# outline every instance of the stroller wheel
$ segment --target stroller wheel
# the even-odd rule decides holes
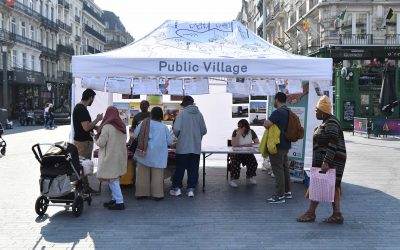
[[[49,201],[46,196],[41,196],[37,198],[35,205],[35,209],[36,213],[40,216],[43,216],[47,210],[49,202]]]
[[[83,210],[84,203],[83,202],[83,198],[80,196],[76,196],[74,200],[72,206],[72,211],[75,217],[79,217],[82,214]]]

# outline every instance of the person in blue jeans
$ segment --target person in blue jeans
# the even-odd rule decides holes
[[[175,121],[173,127],[173,132],[177,138],[176,151],[176,169],[173,180],[173,186],[170,191],[170,195],[175,196],[181,196],[182,182],[184,175],[186,169],[187,171],[188,178],[187,181],[187,195],[190,197],[194,197],[194,191],[198,182],[199,172],[199,166],[201,150],[201,142],[203,137],[207,132],[207,130],[204,119],[198,108],[194,104],[194,99],[190,96],[185,96],[181,104],[184,110],[180,112]]]

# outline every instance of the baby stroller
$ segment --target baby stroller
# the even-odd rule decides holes
[[[79,217],[82,213],[84,206],[84,202],[85,200],[90,207],[91,203],[91,194],[83,195],[83,184],[81,176],[83,172],[82,166],[81,166],[77,149],[74,145],[66,142],[59,142],[54,144],[36,144],[31,147],[36,159],[39,161],[41,175],[39,183],[41,195],[37,199],[35,205],[35,211],[39,216],[43,216],[49,206],[63,206],[67,209],[72,208],[72,211],[75,217]],[[44,154],[42,152],[42,146],[50,147],[48,151]],[[49,204],[51,201],[52,205]]]

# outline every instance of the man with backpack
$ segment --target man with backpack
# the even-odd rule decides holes
[[[269,156],[273,173],[275,175],[276,185],[276,194],[267,200],[268,203],[285,203],[285,199],[292,199],[292,194],[290,190],[290,178],[288,156],[287,157],[288,152],[291,147],[291,143],[303,137],[304,131],[297,116],[286,107],[286,94],[279,92],[275,94],[274,102],[274,106],[276,109],[264,123],[264,127],[268,129],[274,124],[276,124],[280,130],[280,142],[277,146],[277,153]]]

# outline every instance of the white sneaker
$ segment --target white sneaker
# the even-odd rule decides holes
[[[237,180],[230,180],[229,183],[230,186],[234,188],[237,188],[238,186],[237,182],[235,181]]]
[[[179,188],[174,188],[176,189],[171,189],[170,191],[170,195],[173,196],[180,196],[181,194],[181,189]]]
[[[257,183],[254,177],[249,177],[251,178],[246,178],[247,184],[256,185]]]
[[[188,188],[187,196],[192,198],[196,195],[194,195],[194,190],[190,188],[189,190]]]
[[[272,172],[271,174],[271,177],[274,178],[275,178],[275,176]]]

